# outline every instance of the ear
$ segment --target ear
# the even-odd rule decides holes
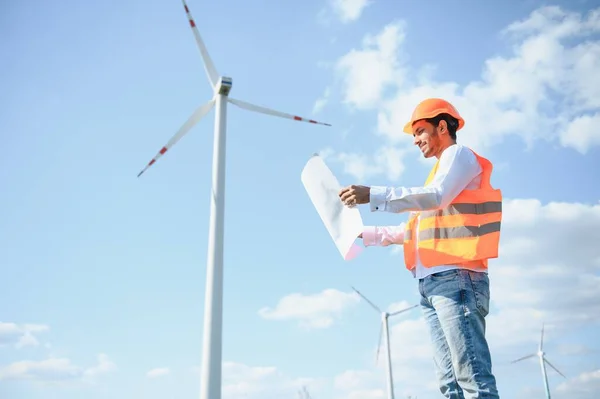
[[[445,120],[441,120],[438,125],[437,129],[438,129],[439,134],[443,135],[447,135],[448,133],[448,128],[447,123]]]

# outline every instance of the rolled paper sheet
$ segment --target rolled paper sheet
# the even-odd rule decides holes
[[[319,155],[315,153],[307,162],[301,174],[301,180],[317,212],[344,260],[350,260],[356,257],[364,248],[356,244],[356,239],[363,231],[363,222],[359,211],[357,207],[350,208],[342,203],[338,195],[342,187],[336,178]]]

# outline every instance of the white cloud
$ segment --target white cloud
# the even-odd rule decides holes
[[[83,375],[87,378],[91,378],[114,371],[116,370],[116,366],[110,359],[107,354],[99,354],[97,357],[98,364],[97,365],[84,370]]]
[[[587,153],[588,149],[591,147],[600,145],[600,135],[598,132],[598,126],[600,126],[600,113],[596,113],[592,115],[584,115],[574,118],[560,134],[561,144],[566,147],[571,147],[583,154]]]
[[[336,61],[335,72],[342,76],[343,86],[343,99],[345,103],[360,109],[372,108],[379,105],[384,87],[389,84],[402,82],[405,72],[402,68],[398,56],[398,51],[405,38],[404,25],[400,22],[387,25],[377,36],[367,35],[363,40],[363,49],[359,50],[354,49]]]
[[[436,389],[435,378],[431,359],[433,355],[429,338],[429,333],[428,328],[423,318],[419,317],[418,319],[403,320],[393,326],[390,332],[390,337],[395,380],[398,381],[397,386],[403,389],[397,393],[400,397],[404,396],[424,393],[428,391],[432,392]],[[384,371],[384,363],[380,364],[378,373],[383,375]]]
[[[558,356],[570,356],[585,355],[593,353],[598,353],[598,351],[589,347],[588,345],[573,343],[564,343],[566,344],[561,344],[556,347],[557,352]]]
[[[312,110],[313,114],[317,114],[327,105],[329,98],[331,90],[328,86],[321,97],[317,99],[314,105]]]
[[[390,336],[395,392],[395,397],[404,398],[418,394],[421,397],[426,398],[426,393],[433,393],[435,398],[435,378],[432,367],[431,358],[432,354],[429,342],[427,328],[423,319],[402,319],[398,322],[395,318],[390,320]],[[333,384],[336,399],[352,399],[365,398],[382,399],[387,397],[385,350],[382,342],[381,353],[375,365],[375,359],[378,341],[374,340],[372,355],[368,357],[369,361],[365,369],[357,370],[346,370],[334,377]],[[400,307],[405,308],[404,303]]]
[[[383,399],[387,398],[386,382],[383,373],[377,373],[372,370],[347,370],[334,377],[334,394],[333,398],[338,399]],[[396,392],[395,398],[406,398]]]
[[[21,348],[31,346],[38,346],[39,342],[35,336],[33,335],[31,331],[26,331],[21,337],[17,343],[16,344],[16,348]]]
[[[54,382],[84,380],[90,381],[93,377],[113,371],[116,367],[105,354],[98,354],[98,364],[88,368],[83,368],[72,363],[71,359],[65,358],[51,358],[39,361],[26,360],[15,362],[7,366],[0,368],[0,380],[30,380],[38,382]]]
[[[378,34],[366,36],[360,49],[354,49],[337,60],[336,76],[342,83],[341,89],[344,102],[354,108],[378,112],[377,134],[385,136],[384,145],[399,145],[403,148],[410,147],[413,141],[401,131],[416,104],[428,96],[443,97],[454,103],[466,120],[465,128],[461,130],[459,140],[479,151],[498,143],[510,135],[519,136],[528,146],[535,140],[551,140],[584,154],[592,147],[600,145],[600,130],[594,128],[600,120],[600,80],[596,78],[600,66],[600,41],[596,35],[600,30],[600,8],[583,15],[552,6],[539,8],[525,19],[510,25],[501,33],[511,46],[510,56],[494,56],[484,62],[482,76],[463,85],[455,82],[436,80],[433,72],[443,66],[428,65],[422,68],[410,68],[401,60],[407,57],[402,48],[407,33],[402,22],[389,23]],[[377,173],[365,161],[366,172],[349,169],[356,177],[388,171],[382,168]],[[338,160],[352,162],[362,155],[356,155],[352,158]]]
[[[503,229],[501,241],[500,258],[490,262],[492,300],[498,311],[489,317],[491,340],[496,346],[526,341],[537,342],[542,321],[548,323],[550,334],[554,328],[575,328],[582,325],[600,322],[600,277],[598,273],[600,269],[600,251],[595,238],[600,227],[600,204],[561,203],[555,202],[544,204],[537,200],[505,200],[504,205]]]
[[[51,356],[43,360],[25,360],[17,361],[7,365],[0,365],[0,380],[26,380],[38,383],[50,384],[59,384],[79,382],[93,383],[96,377],[116,370],[116,366],[107,355],[102,353],[97,355],[97,364],[89,367],[82,367],[75,364],[68,358]],[[48,331],[49,326],[41,324],[21,324],[0,322],[0,345],[11,345],[19,349],[26,346],[39,346],[40,344],[36,336],[40,333]],[[51,347],[47,342],[44,347]]]
[[[259,310],[259,315],[265,319],[278,320],[297,320],[302,327],[309,328],[328,328],[333,324],[335,319],[340,317],[344,310],[360,301],[357,294],[353,292],[348,293],[333,289],[326,289],[320,293],[305,295],[297,293],[290,294],[280,299],[280,300],[274,309],[266,307]]]
[[[334,12],[341,22],[346,23],[352,22],[357,20],[361,15],[364,10],[371,2],[370,0],[328,0],[331,8]]]
[[[72,364],[71,359],[61,358],[54,358],[40,361],[31,361],[27,360],[15,362],[5,367],[0,369],[0,380],[13,380],[24,379],[39,380],[43,381],[76,379],[81,377],[81,369]]]
[[[297,397],[297,393],[304,387],[307,386],[310,392],[311,387],[319,384],[317,380],[309,378],[292,378],[286,375],[275,367],[267,366],[251,366],[240,363],[232,362],[223,362],[223,397],[226,399],[256,399],[268,397],[279,398],[288,397],[292,398]]]
[[[156,368],[149,370],[146,374],[148,378],[156,378],[165,376],[170,374],[170,369],[168,368]]]
[[[416,395],[420,398],[428,398],[427,394],[437,397],[435,378],[431,361],[432,352],[430,346],[427,328],[423,318],[405,320],[395,323],[391,320],[390,335],[394,381],[396,397],[403,398]],[[387,398],[385,353],[381,352],[376,367],[371,363],[368,368],[361,370],[348,370],[337,375],[334,380],[334,386],[337,398],[342,399],[367,398],[380,399]],[[377,349],[376,341],[373,347],[373,360]]]
[[[17,348],[21,348],[29,346],[38,346],[39,344],[36,334],[48,331],[49,329],[48,325],[36,324],[19,324],[7,322],[0,322],[0,346],[9,345],[13,345]]]
[[[557,399],[588,399],[596,396],[599,391],[600,393],[600,369],[582,373],[576,377],[560,384],[556,389],[556,395]]]
[[[403,148],[391,146],[382,146],[371,156],[357,153],[337,152],[330,148],[323,151],[321,155],[327,163],[329,161],[341,163],[343,166],[344,173],[353,176],[356,180],[352,184],[366,183],[367,179],[377,175],[383,174],[393,180],[399,178],[404,171],[404,166],[403,161],[410,152]]]

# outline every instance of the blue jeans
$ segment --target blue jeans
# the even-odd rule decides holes
[[[446,399],[499,399],[495,378],[492,372],[491,356],[485,336],[485,317],[489,311],[489,281],[487,273],[476,272],[462,269],[455,269],[437,273],[419,280],[420,302],[425,320],[429,327],[434,354],[434,362],[440,390]]]

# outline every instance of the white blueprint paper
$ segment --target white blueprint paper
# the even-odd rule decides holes
[[[342,203],[338,195],[342,187],[319,155],[315,154],[306,164],[301,175],[301,180],[314,206],[344,260],[352,260],[364,249],[355,243],[357,236],[363,232],[363,223],[358,208],[349,208]]]

